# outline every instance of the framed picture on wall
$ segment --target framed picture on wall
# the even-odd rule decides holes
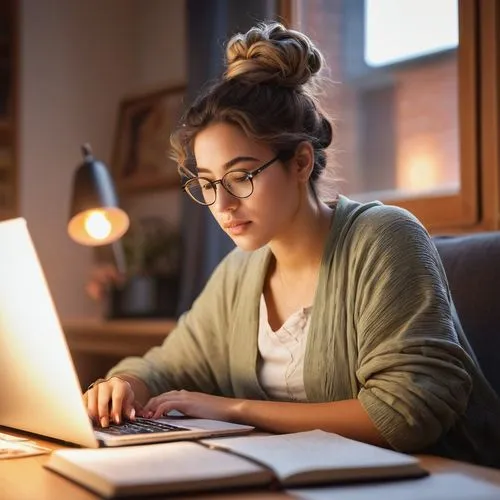
[[[186,90],[186,86],[177,86],[125,98],[120,103],[117,122],[112,163],[112,171],[118,190],[123,193],[131,193],[149,190],[163,189],[178,186],[180,182],[175,162],[169,158],[170,143],[169,138],[182,114]]]

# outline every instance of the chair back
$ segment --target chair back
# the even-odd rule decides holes
[[[500,241],[500,232],[488,232],[457,236],[436,236],[433,240],[441,257],[448,279],[453,299],[464,331],[477,357],[484,374],[496,392],[500,395]]]

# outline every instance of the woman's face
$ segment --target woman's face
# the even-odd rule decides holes
[[[209,207],[216,220],[238,247],[248,251],[259,248],[289,231],[300,205],[300,182],[293,168],[287,171],[281,161],[277,160],[253,178],[254,190],[249,198],[238,198],[228,193],[220,183],[216,184],[217,196],[215,203]],[[198,133],[194,142],[194,152],[199,175],[213,181],[218,180],[229,171],[239,169],[251,171],[260,167],[275,157],[276,153],[266,145],[250,140],[239,127],[226,123],[214,123]]]

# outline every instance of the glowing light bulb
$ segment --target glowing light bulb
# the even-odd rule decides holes
[[[84,225],[85,230],[90,236],[96,240],[103,240],[107,238],[110,234],[112,229],[112,225],[107,216],[105,212],[101,210],[92,210],[87,216],[85,220]]]

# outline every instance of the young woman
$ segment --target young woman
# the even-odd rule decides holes
[[[324,59],[307,36],[274,23],[259,26],[232,38],[227,45],[227,68],[222,78],[192,105],[171,141],[187,194],[210,211],[237,246],[216,269],[201,295],[160,347],[154,348],[141,358],[126,358],[83,395],[90,415],[104,426],[138,414],[156,418],[174,409],[191,416],[246,423],[273,432],[292,432],[319,428],[363,441],[408,452],[430,452],[490,465],[500,465],[500,403],[480,371],[456,315],[440,259],[425,229],[409,212],[377,202],[361,204],[339,195],[330,202],[320,200],[317,183],[326,165],[326,149],[332,141],[332,127],[318,106],[312,90]]]

